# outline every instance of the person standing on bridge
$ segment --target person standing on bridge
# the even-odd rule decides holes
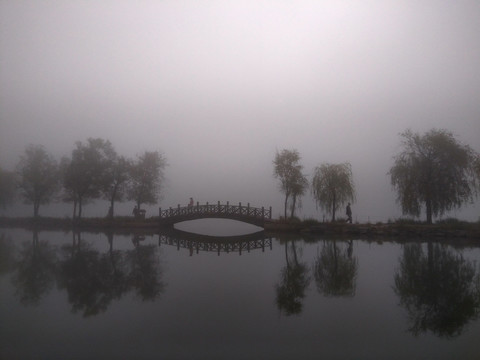
[[[194,205],[194,201],[192,197],[190,197],[190,201],[188,205],[188,207],[192,207]]]

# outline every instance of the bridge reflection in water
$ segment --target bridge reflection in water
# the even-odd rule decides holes
[[[175,246],[177,250],[184,249],[188,249],[191,257],[194,253],[205,252],[215,252],[219,255],[222,253],[238,253],[242,256],[242,252],[261,249],[263,253],[267,247],[272,251],[272,238],[266,236],[264,231],[261,231],[247,235],[222,237],[196,234],[174,229],[160,232],[159,237],[159,246],[164,245]]]

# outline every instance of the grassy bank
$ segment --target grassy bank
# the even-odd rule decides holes
[[[330,235],[354,237],[373,237],[377,236],[396,237],[440,238],[450,239],[457,238],[480,239],[480,222],[467,222],[451,219],[440,221],[434,224],[427,224],[410,220],[399,220],[387,223],[365,224],[349,224],[344,221],[332,222],[320,222],[313,219],[301,220],[295,219],[291,221],[277,220],[270,221],[265,224],[265,231],[270,232],[294,232],[306,234]],[[42,230],[60,230],[67,231],[74,230],[97,231],[141,231],[157,232],[161,230],[157,216],[145,219],[136,219],[132,217],[116,217],[112,219],[104,218],[85,218],[75,221],[69,218],[53,218],[49,217],[27,218],[16,218],[0,217],[0,227],[9,228],[20,228]]]
[[[357,236],[363,237],[368,236],[407,237],[434,238],[459,238],[480,239],[480,222],[466,222],[453,219],[438,222],[434,224],[429,224],[408,220],[400,220],[393,222],[385,223],[349,224],[344,221],[323,223],[311,219],[302,221],[298,220],[288,221],[273,221],[266,224],[265,230],[283,232],[287,231],[316,234],[334,235]]]
[[[114,217],[113,219],[103,218],[83,218],[79,220],[73,220],[70,218],[62,218],[42,217],[34,218],[30,217],[22,218],[16,218],[0,217],[0,227],[19,228],[43,230],[62,230],[66,231],[73,230],[87,230],[104,231],[120,229],[135,229],[156,230],[159,228],[158,219],[154,217],[146,219],[139,220],[132,217]]]

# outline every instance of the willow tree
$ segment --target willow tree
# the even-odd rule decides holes
[[[297,204],[297,200],[303,195],[308,186],[308,181],[302,173],[303,165],[300,164],[300,156],[297,150],[290,150],[284,149],[279,153],[277,152],[273,162],[274,166],[274,177],[280,179],[280,189],[285,194],[284,207],[284,218],[287,219],[287,214],[288,202],[291,198],[291,218],[293,218],[295,208]]]
[[[397,192],[397,200],[401,205],[403,213],[419,217],[423,206],[425,210],[427,223],[432,223],[432,217],[442,215],[447,211],[460,207],[465,203],[472,200],[477,195],[478,177],[478,156],[469,146],[459,143],[449,131],[433,129],[423,135],[408,130],[401,134],[403,150],[394,157],[394,164],[389,173],[392,186]]]
[[[315,168],[312,184],[312,190],[314,198],[317,204],[328,213],[332,215],[332,223],[335,219],[336,211],[348,201],[355,202],[355,188],[354,186],[352,172],[350,163],[346,162],[347,163],[333,164],[325,163]]]

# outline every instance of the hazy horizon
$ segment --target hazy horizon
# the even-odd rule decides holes
[[[146,151],[160,151],[167,159],[165,186],[160,204],[148,208],[148,215],[157,215],[158,209],[187,203],[190,196],[201,203],[218,201],[272,207],[275,218],[283,213],[283,196],[273,175],[273,160],[277,150],[298,149],[309,181],[315,167],[323,163],[351,162],[358,200],[352,206],[354,222],[384,221],[402,216],[387,174],[400,147],[400,133],[408,129],[421,133],[436,128],[450,130],[459,141],[480,152],[480,41],[480,3],[475,1],[442,2],[348,1],[207,1],[203,2],[187,1],[103,1],[99,3],[78,1],[0,1],[0,168],[12,170],[28,144],[41,144],[57,158],[70,155],[75,142],[97,137],[111,141],[118,153],[131,158]],[[308,190],[296,215],[302,218],[323,218]],[[480,220],[480,201],[444,215],[472,221]],[[71,204],[54,204],[40,207],[40,215],[71,216]],[[108,206],[85,205],[84,216],[104,216]],[[0,214],[13,213],[31,214],[31,206],[17,206],[13,209],[0,210]],[[130,215],[133,202],[117,205],[117,215]]]

